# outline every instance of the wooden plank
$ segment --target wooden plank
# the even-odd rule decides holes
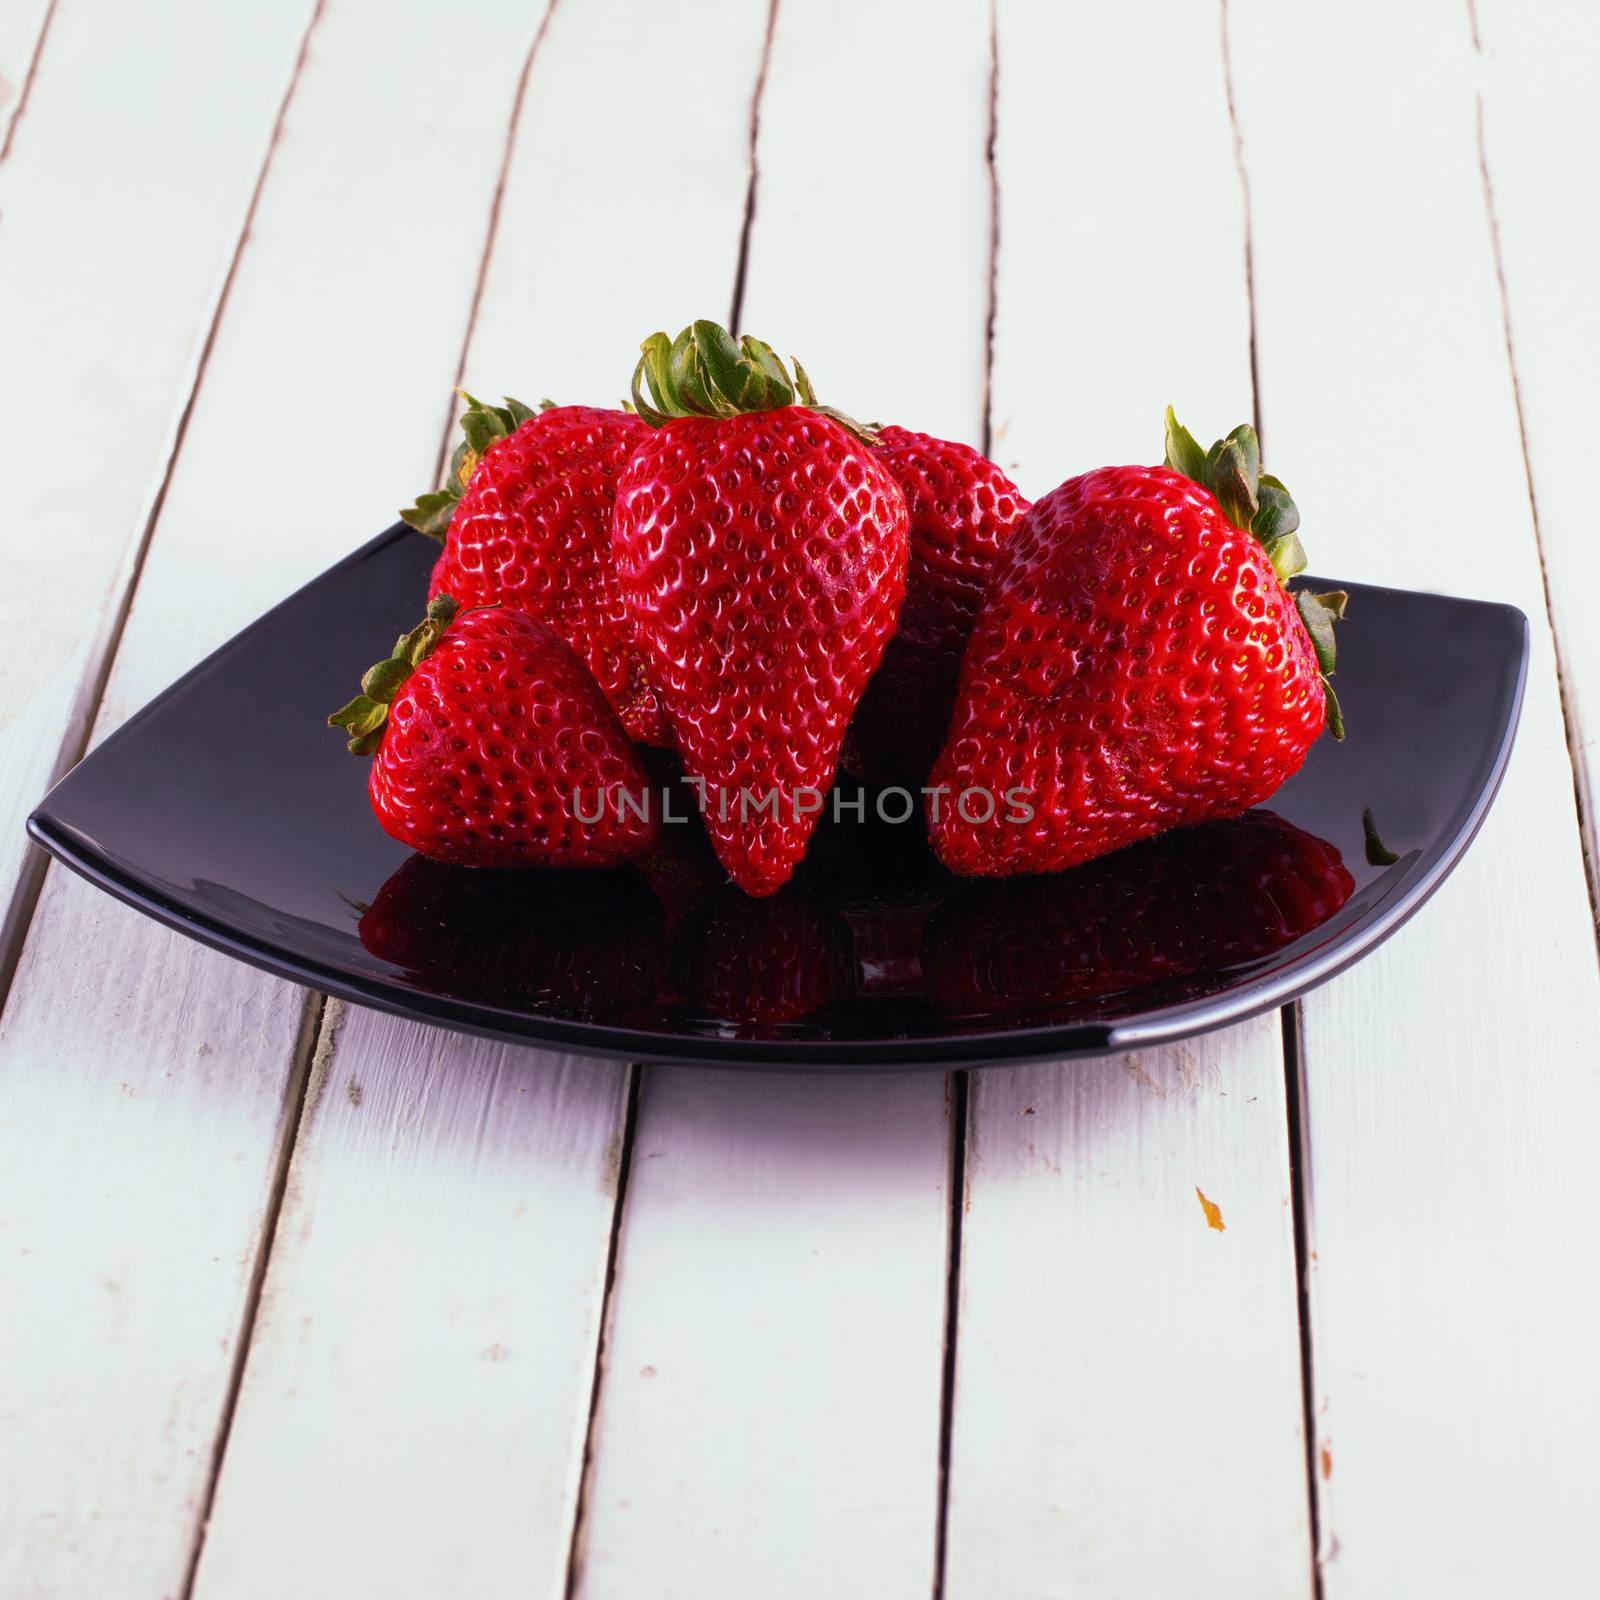
[[[1283,1056],[1275,1017],[1176,1047],[1104,1061],[973,1074],[969,1120],[945,1592],[951,1596],[1308,1595],[1311,1575]],[[1127,7],[1061,12],[1019,3],[1000,8],[997,147],[1000,217],[994,394],[995,453],[1034,495],[1095,464],[1159,459],[1162,407],[1169,401],[1208,439],[1252,414],[1244,206],[1235,168],[1217,15],[1203,8]],[[1174,181],[1172,129],[1182,128],[1181,180]],[[1162,105],[1160,119],[1126,114],[1133,103]]]
[[[652,1069],[644,1080],[575,1591],[587,1600],[634,1595],[922,1596],[934,1581],[950,1142],[945,1083],[938,1075],[844,1079]],[[853,408],[980,439],[988,251],[986,14],[981,4],[929,9],[918,18],[916,75],[883,70],[905,47],[906,14],[898,5],[785,2],[780,6],[760,114],[757,185],[741,326],[798,353],[828,395]],[[904,272],[909,239],[921,266]]]
[[[0,161],[9,155],[13,126],[25,102],[47,27],[53,0],[30,0],[30,3],[14,3],[0,10]]]
[[[356,1012],[336,1040],[324,1039],[329,1085],[296,1151],[197,1583],[198,1596],[381,1591],[397,1600],[459,1590],[477,1595],[563,1594],[586,1436],[621,1141],[622,1067],[486,1046]],[[692,238],[675,242],[665,278],[680,285],[689,316],[708,282],[724,302],[733,282],[745,190],[747,115],[762,48],[764,16],[732,0],[714,17],[700,7],[636,9],[612,0],[567,0],[551,14],[530,70],[465,369],[476,391],[611,400],[624,393],[637,338],[663,318],[650,277],[627,251],[552,248],[551,221],[599,236],[620,215],[660,238],[686,214],[701,219]],[[726,58],[677,130],[696,158],[664,186],[617,114],[618,103],[647,104],[657,81],[705,71],[704,38],[720,38]],[[448,375],[422,390],[414,348],[385,379],[442,410]],[[444,1521],[414,1515],[421,1502],[460,1508]],[[396,504],[401,485],[367,491],[367,504]],[[490,58],[478,24],[460,43]],[[304,1541],[282,1540],[284,1526],[309,1527]],[[308,1526],[308,1504],[330,1508]]]
[[[650,1069],[634,1147],[576,1593],[586,1597],[727,1595],[865,1597],[927,1596],[932,1577],[937,1479],[949,1133],[940,1075],[837,1077]]]
[[[987,364],[987,305],[990,283],[990,192],[986,148],[989,113],[989,7],[985,0],[922,8],[913,18],[902,5],[833,0],[780,4],[761,115],[757,195],[741,327],[800,357],[823,399],[851,413],[981,445]],[[904,56],[914,31],[916,72],[884,69]]]
[[[549,396],[561,403],[617,404],[626,396],[641,340],[655,329],[677,330],[698,316],[722,317],[733,292],[748,179],[748,124],[751,93],[761,60],[766,19],[761,0],[662,0],[645,8],[616,0],[564,0],[551,21],[512,157],[506,201],[464,370],[474,393]],[[694,84],[693,92],[662,97],[670,82]]]
[[[1483,103],[1482,139],[1498,236],[1526,450],[1546,571],[1548,599],[1563,667],[1565,703],[1591,875],[1600,845],[1594,809],[1600,800],[1600,637],[1588,612],[1587,597],[1600,582],[1600,548],[1594,539],[1585,397],[1600,388],[1600,306],[1593,289],[1600,276],[1600,230],[1593,205],[1576,204],[1562,176],[1575,151],[1600,148],[1600,104],[1587,88],[1600,77],[1600,12],[1582,0],[1560,0],[1528,12],[1494,0],[1477,0]]]
[[[1310,1569],[1281,1050],[1276,1017],[1170,1049],[1059,1067],[974,1074],[969,1123],[946,1590],[949,1596],[1309,1595]]]
[[[0,1590],[8,1594],[114,1593],[135,1600],[182,1591],[239,1355],[239,1340],[303,1082],[302,995],[166,933],[63,873],[49,874],[0,1033],[0,1398],[9,1450],[28,1465],[0,1485]],[[396,30],[379,4],[349,2],[325,13],[289,109],[172,479],[96,731],[102,735],[165,681],[385,519],[428,469],[438,446],[439,396],[456,369],[498,168],[482,154],[504,139],[520,63],[538,18],[513,1],[479,8],[469,34],[444,19]],[[220,34],[189,16],[189,43],[230,81],[218,100],[244,97],[261,24],[232,18]],[[419,194],[450,195],[456,226],[416,229],[372,271],[374,255]],[[140,105],[182,108],[180,145],[203,110],[215,145],[225,143],[224,112],[207,91],[199,112],[175,89]],[[136,348],[140,334],[103,329],[90,313],[83,334],[104,348]],[[120,377],[87,352],[81,358],[117,395]],[[51,76],[27,116],[46,123]],[[603,1168],[603,1133],[593,1143],[595,1185]],[[261,1528],[289,1527],[297,1516],[284,1510]]]
[[[98,675],[195,373],[310,1],[276,0],[233,16],[180,0],[132,9],[61,0],[48,34],[49,65],[34,82],[25,119],[0,171],[0,335],[8,372],[27,375],[0,390],[0,430],[12,461],[31,465],[11,475],[7,581],[0,593],[0,826],[0,977],[7,973],[38,881],[36,857],[20,904],[13,904],[28,859],[22,820],[59,771],[77,757],[93,708]]]
[[[1239,0],[1230,9],[1237,101],[1255,210],[1257,328],[1267,451],[1296,493],[1321,571],[1515,601],[1531,616],[1533,656],[1521,732],[1502,793],[1472,853],[1432,906],[1380,953],[1304,1003],[1312,1318],[1324,1593],[1580,1594],[1600,1586],[1600,1560],[1582,1514],[1600,1411],[1591,1354],[1600,1342],[1600,1282],[1588,1265],[1600,1180],[1590,1146],[1600,1111],[1600,987],[1478,154],[1475,56],[1467,12],[1450,3],[1344,8],[1336,15]],[[1541,278],[1582,272],[1580,263],[1540,257]]]
[[[563,1593],[621,1148],[626,1074],[612,1066],[457,1038],[355,1009],[338,1029],[336,1059],[309,1091],[240,1401],[194,1592],[203,1597]],[[448,1516],[418,1516],[419,1502],[449,1507]]]

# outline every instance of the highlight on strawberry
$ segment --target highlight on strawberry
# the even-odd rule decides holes
[[[611,551],[611,530],[617,478],[648,429],[627,411],[541,402],[537,410],[513,399],[495,408],[460,390],[467,406],[460,419],[462,434],[442,486],[401,513],[404,522],[444,544],[430,581],[429,597],[448,592],[464,605],[500,603],[544,620],[578,653],[607,695],[631,738],[650,745],[670,741],[618,587]]]
[[[906,498],[873,447],[873,431],[818,401],[802,366],[790,371],[764,342],[700,320],[671,338],[659,332],[645,340],[633,380],[634,407],[649,430],[619,478],[612,546],[624,600],[686,773],[699,785],[703,820],[720,862],[742,890],[758,897],[776,892],[799,863],[834,775],[850,718],[893,633],[904,591],[909,536]]]
[[[936,855],[952,871],[984,877],[1059,871],[1170,828],[1240,815],[1272,794],[1296,770],[1325,726],[1341,737],[1342,719],[1328,679],[1334,668],[1333,624],[1344,614],[1344,594],[1290,594],[1285,581],[1305,567],[1295,505],[1280,480],[1262,474],[1255,431],[1244,425],[1204,451],[1168,410],[1165,466],[1107,467],[1070,479],[1035,504],[1003,545],[968,645],[946,742],[929,780],[929,833]],[[1031,814],[1020,826],[992,801],[1013,788],[1027,791]]]
[[[443,593],[431,599],[423,622],[399,639],[391,655],[367,670],[359,694],[327,719],[348,732],[351,752],[373,756],[368,794],[379,823],[393,838],[433,860],[477,867],[605,867],[639,856],[656,842],[660,832],[643,766],[611,706],[576,654],[552,629],[532,616],[496,604],[463,610],[454,597]],[[588,823],[577,820],[583,796],[616,797]]]

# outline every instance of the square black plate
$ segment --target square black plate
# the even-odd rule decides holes
[[[1273,1008],[1336,974],[1398,928],[1449,873],[1487,813],[1510,751],[1527,667],[1527,621],[1515,608],[1353,584],[1337,683],[1350,735],[1342,745],[1325,738],[1265,811],[1157,840],[1058,877],[983,884],[953,880],[932,864],[917,826],[877,820],[878,794],[860,795],[868,821],[825,819],[795,883],[770,901],[748,902],[708,867],[697,823],[674,827],[668,859],[646,872],[486,874],[425,864],[381,833],[366,804],[366,768],[322,720],[419,608],[436,546],[396,525],[270,612],[154,701],[59,782],[28,821],[32,837],[74,870],[166,924],[262,968],[361,1003],[472,1032],[628,1059],[829,1066],[936,1066],[1086,1055],[1174,1040]],[[239,682],[255,686],[249,733],[229,738]],[[1366,810],[1393,861],[1366,840]]]

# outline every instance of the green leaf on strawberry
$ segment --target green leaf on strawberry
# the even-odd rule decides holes
[[[737,339],[717,323],[702,319],[683,329],[674,339],[659,331],[644,339],[632,382],[632,404],[639,417],[654,428],[681,417],[725,418],[800,405],[833,419],[864,444],[877,443],[874,432],[836,409],[818,403],[809,378],[796,360],[794,378],[770,346],[748,334]]]
[[[441,489],[421,494],[412,506],[400,511],[401,520],[417,531],[443,542],[456,507],[480,459],[495,442],[515,432],[522,424],[537,415],[536,409],[508,396],[504,406],[493,407],[460,389],[456,391],[468,404],[459,421],[463,436],[454,451]],[[543,399],[537,411],[552,409],[555,402]]]
[[[327,718],[328,725],[342,727],[351,735],[348,747],[353,754],[369,755],[378,747],[393,699],[418,664],[423,661],[460,611],[458,603],[448,594],[439,594],[429,604],[424,621],[398,639],[392,655],[368,669],[361,679],[361,693]]]
[[[1255,536],[1282,584],[1306,569],[1307,557],[1297,532],[1300,522],[1298,509],[1281,480],[1262,472],[1258,436],[1250,424],[1242,424],[1203,452],[1194,436],[1178,422],[1170,405],[1165,416],[1165,466],[1211,492],[1230,524]],[[1334,623],[1342,619],[1348,596],[1340,591],[1317,596],[1293,590],[1293,597],[1316,654],[1325,692],[1328,730],[1340,741],[1344,736],[1342,713],[1329,680],[1335,668]]]

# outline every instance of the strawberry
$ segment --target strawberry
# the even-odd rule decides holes
[[[1265,810],[1171,833],[1058,876],[1012,884],[966,883],[935,914],[927,936],[926,967],[933,996],[948,1010],[986,1014],[1083,1004],[1157,984],[1178,985],[1246,963],[1260,961],[1315,930],[1344,906],[1355,886],[1337,848]],[[1185,997],[1172,991],[1163,1002]]]
[[[1338,705],[1327,679],[1334,665],[1333,624],[1344,612],[1345,594],[1289,593],[1284,582],[1304,567],[1296,507],[1279,481],[1260,473],[1256,434],[1246,425],[1204,452],[1168,410],[1166,467],[1107,467],[1070,480],[1035,504],[1004,545],[968,646],[947,741],[931,775],[927,801],[931,839],[940,860],[953,871],[986,876],[1057,871],[1174,826],[1239,815],[1272,794],[1298,767],[1325,725],[1343,737]]]
[[[572,650],[549,627],[526,614],[494,606],[461,611],[452,596],[440,595],[430,602],[426,619],[362,678],[362,692],[327,720],[350,731],[353,753],[376,753],[368,782],[371,805],[386,833],[433,860],[483,867],[610,866],[647,850],[659,832],[643,767],[605,697]]]
[[[905,598],[896,633],[865,692],[850,729],[845,764],[862,777],[879,784],[920,785],[938,754],[948,725],[964,648],[981,604],[988,574],[1002,543],[1029,504],[1000,468],[967,445],[888,425],[878,430],[878,456],[905,494],[909,515],[909,553]]]
[[[447,592],[465,606],[497,602],[543,619],[578,652],[606,693],[631,737],[650,745],[668,742],[659,706],[625,613],[611,555],[611,523],[617,479],[626,461],[650,430],[625,411],[545,404],[538,413],[514,399],[497,409],[464,394],[469,406],[461,419],[463,434],[444,486],[400,514],[412,526],[445,544],[432,576],[429,597]]]
[[[624,598],[688,776],[698,783],[708,834],[724,867],[747,894],[765,896],[785,883],[802,855],[832,781],[847,724],[892,632],[903,593],[908,546],[905,499],[857,424],[817,404],[802,368],[793,379],[767,346],[749,336],[738,342],[714,323],[698,322],[673,339],[652,334],[634,377],[635,407],[653,430],[632,456],[619,481],[612,543]],[[641,373],[648,380],[654,405],[640,393]]]

